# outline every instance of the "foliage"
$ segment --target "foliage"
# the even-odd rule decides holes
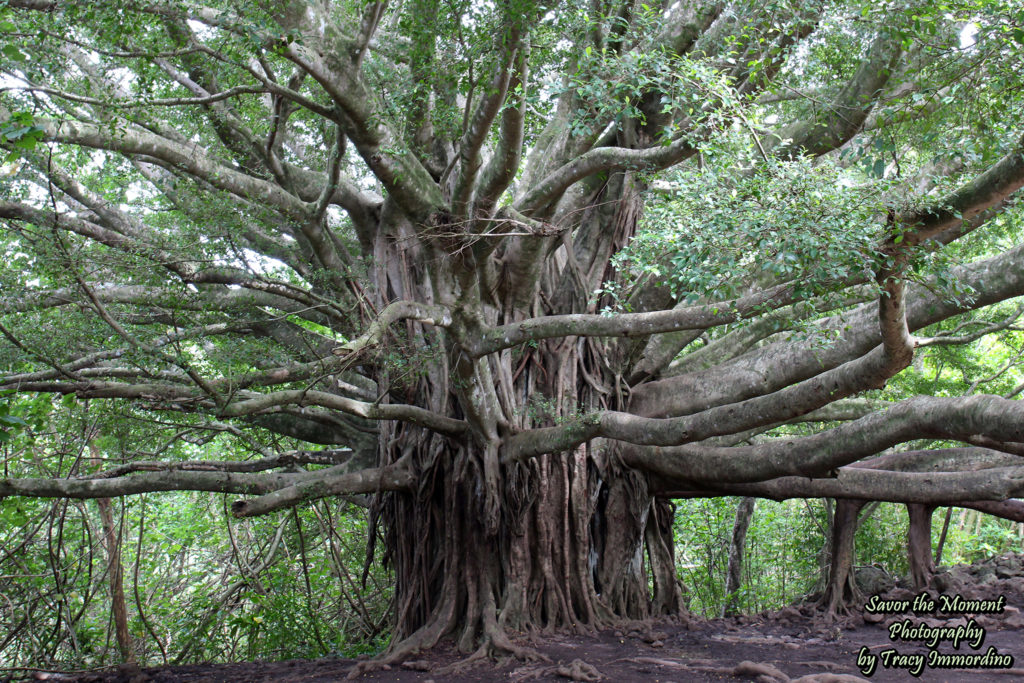
[[[838,284],[862,277],[877,268],[875,245],[886,229],[884,217],[888,202],[882,183],[861,182],[861,178],[827,162],[813,164],[806,160],[770,161],[756,174],[736,175],[734,156],[721,159],[710,158],[703,169],[681,172],[669,178],[672,188],[664,201],[659,201],[646,213],[644,226],[628,247],[617,255],[617,264],[635,277],[644,276],[671,283],[673,294],[687,301],[732,299],[753,283],[794,282],[802,296],[811,297],[828,293]]]

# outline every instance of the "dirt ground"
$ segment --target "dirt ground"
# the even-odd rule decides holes
[[[842,683],[857,681],[1024,681],[1024,555],[1009,555],[945,572],[937,576],[929,593],[936,605],[918,602],[923,609],[914,614],[915,592],[897,586],[880,595],[883,599],[909,602],[908,610],[874,613],[861,607],[830,623],[810,605],[789,607],[774,613],[713,620],[689,618],[591,634],[546,634],[520,643],[533,648],[550,661],[485,663],[455,674],[444,669],[460,661],[459,654],[440,648],[394,668],[364,674],[359,680],[409,682],[557,681],[670,682],[755,680],[764,683]],[[344,680],[357,662],[329,658],[280,662],[197,665],[81,675],[37,674],[37,679],[86,683],[190,683],[232,681],[324,682]],[[927,658],[931,649],[941,654],[990,654],[987,668],[937,668]],[[992,601],[988,611],[957,614],[958,608],[938,601],[941,597]],[[861,665],[875,657],[870,679],[862,675]],[[951,640],[959,626],[964,639],[955,649]],[[926,637],[940,638],[932,648],[920,639]],[[923,655],[921,661],[906,655]]]

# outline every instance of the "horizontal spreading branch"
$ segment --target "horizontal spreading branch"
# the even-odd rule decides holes
[[[394,467],[384,467],[356,472],[343,472],[333,473],[329,470],[322,471],[317,479],[304,481],[249,500],[235,501],[231,506],[232,514],[237,517],[250,517],[264,514],[296,505],[303,502],[336,495],[361,493],[366,494],[389,490],[394,491],[411,489],[415,481],[414,475],[407,470]]]
[[[16,495],[31,497],[84,499],[107,498],[161,491],[181,491],[186,490],[231,493],[263,494],[293,484],[300,475],[277,473],[241,473],[198,471],[171,471],[167,472],[148,472],[103,479],[70,478],[64,479],[42,478],[0,478],[0,497]]]
[[[94,380],[29,382],[8,382],[0,376],[0,388],[12,387],[20,391],[47,393],[74,394],[80,398],[125,399],[153,402],[163,409],[212,412],[224,418],[256,416],[282,412],[290,408],[321,407],[372,420],[395,420],[413,423],[449,436],[462,437],[468,428],[465,421],[444,416],[417,406],[402,404],[384,404],[360,401],[321,391],[297,389],[260,394],[253,392],[239,392],[239,400],[220,407],[212,403],[207,396],[177,385],[151,383],[126,383]]]
[[[761,482],[789,475],[805,477],[824,477],[834,470],[901,443],[921,438],[938,438],[964,441],[975,435],[984,435],[999,441],[1019,442],[1024,439],[1024,403],[989,395],[959,398],[915,397],[899,403],[891,408],[807,437],[778,439],[762,444],[724,448],[694,444],[670,448],[626,448],[623,457],[626,462],[668,482],[710,482],[737,483]]]
[[[806,342],[785,340],[763,347],[725,364],[648,383],[636,388],[631,396],[630,411],[647,416],[683,415],[757,396],[767,395],[869,353],[880,341],[878,329],[871,321],[878,315],[871,305],[865,305],[853,311],[821,321],[820,329],[842,333],[838,340],[826,346],[810,349]],[[914,331],[971,310],[975,310],[1024,294],[1024,244],[997,256],[952,269],[952,278],[975,293],[969,297],[954,297],[919,286],[909,286],[907,294],[907,321],[909,330]]]
[[[596,337],[640,337],[654,334],[716,327],[762,313],[765,308],[776,308],[793,302],[797,297],[792,287],[784,284],[730,301],[668,310],[610,315],[594,314],[566,314],[532,318],[483,331],[478,339],[468,342],[467,349],[475,358],[531,341],[571,336]]]
[[[0,478],[0,498],[7,496],[84,499],[109,498],[163,491],[201,491],[240,494],[253,494],[262,496],[253,500],[236,502],[232,507],[236,516],[252,516],[294,505],[300,502],[330,495],[363,494],[386,490],[406,490],[412,486],[412,475],[403,470],[385,468],[346,472],[347,464],[322,470],[296,473],[251,473],[175,470],[134,474],[103,478]]]
[[[528,215],[541,209],[561,197],[568,188],[577,182],[598,173],[616,170],[627,170],[640,171],[666,168],[691,156],[697,152],[690,137],[681,137],[667,144],[643,149],[635,149],[620,147],[605,147],[593,149],[568,162],[541,180],[513,205],[516,210]]]
[[[862,357],[771,394],[712,408],[692,415],[670,418],[650,418],[617,411],[604,411],[576,423],[527,431],[512,438],[506,457],[511,460],[528,458],[553,450],[567,449],[592,438],[604,437],[636,445],[671,446],[739,432],[792,419],[864,390],[884,387],[886,381],[910,364],[913,357],[913,341],[907,327],[904,284],[901,280],[890,279],[885,282],[877,307],[878,326],[882,343]]]
[[[221,413],[225,417],[238,417],[273,412],[275,408],[286,406],[318,406],[373,420],[398,420],[420,425],[446,435],[459,436],[464,434],[468,428],[465,421],[447,417],[416,406],[400,404],[381,404],[360,401],[320,391],[308,390],[286,390],[255,396],[226,406]]]
[[[444,306],[424,304],[410,301],[396,301],[387,305],[370,325],[365,333],[359,337],[332,349],[333,354],[339,356],[347,356],[358,353],[368,347],[378,344],[390,325],[401,320],[413,320],[439,327],[449,327],[453,321],[450,311]]]
[[[1021,136],[1006,155],[982,173],[955,191],[929,206],[900,216],[898,221],[907,228],[903,238],[903,244],[915,245],[919,244],[963,223],[977,219],[989,210],[997,210],[1006,204],[1012,195],[1024,185],[1024,136]]]
[[[239,288],[233,289],[217,285],[203,285],[192,291],[182,286],[170,286],[158,287],[128,284],[124,285],[95,285],[91,287],[93,295],[105,304],[127,304],[150,310],[154,308],[169,310],[202,311],[206,310],[251,312],[259,308],[266,308],[288,313],[321,325],[330,326],[335,320],[336,312],[327,304],[308,305],[265,291]],[[82,298],[80,287],[19,292],[20,296],[0,297],[0,314],[18,313],[80,304]]]
[[[301,464],[335,465],[351,457],[353,453],[350,449],[333,449],[320,451],[292,451],[255,460],[241,461],[187,461],[177,462],[155,461],[138,461],[125,464],[90,475],[80,477],[80,479],[106,479],[123,476],[137,472],[172,472],[176,471],[193,472],[199,471],[216,472],[262,472],[267,470]]]
[[[655,486],[661,486],[659,495],[672,498],[702,497],[724,495],[753,496],[775,500],[784,500],[794,498],[821,498],[825,497],[906,503],[917,503],[939,505],[965,505],[973,507],[975,501],[1002,501],[1024,495],[1024,465],[969,472],[916,473],[870,470],[846,467],[839,469],[835,477],[826,479],[809,479],[805,477],[785,477],[758,483],[731,484],[704,488],[684,486],[674,487],[666,482]]]
[[[155,106],[175,106],[204,105],[211,104],[246,94],[261,94],[265,92],[265,88],[250,86],[239,86],[203,97],[151,98],[140,97],[136,99],[120,98],[109,98],[105,99],[85,96],[53,88],[35,85],[37,86],[17,86],[0,88],[0,93],[7,91],[18,91],[40,93],[57,97],[81,104],[86,104],[103,107],[131,109]]]
[[[270,206],[293,218],[302,219],[309,213],[308,204],[276,184],[249,175],[214,161],[199,145],[185,145],[139,129],[114,129],[91,123],[67,121],[57,122],[39,119],[34,123],[42,129],[46,139],[84,147],[109,150],[127,155],[156,159],[204,180],[214,187],[263,205]]]

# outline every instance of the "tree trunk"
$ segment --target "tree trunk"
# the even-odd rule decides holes
[[[754,511],[756,499],[752,497],[744,497],[740,502],[737,508],[729,551],[725,590],[725,602],[723,606],[722,616],[731,616],[738,613],[739,599],[738,593],[741,583],[741,577],[745,540]]]
[[[407,324],[410,376],[378,375],[378,384],[418,405],[475,425],[461,442],[405,423],[383,422],[378,427],[379,464],[410,466],[420,483],[415,493],[393,492],[379,496],[375,514],[384,532],[385,558],[396,572],[396,625],[388,661],[395,661],[452,634],[460,651],[480,656],[503,653],[525,654],[508,635],[555,628],[589,629],[683,611],[684,599],[674,565],[673,507],[651,495],[646,476],[623,465],[614,447],[598,438],[567,452],[553,452],[521,462],[502,459],[506,437],[527,429],[570,423],[598,410],[623,407],[627,399],[613,370],[630,345],[572,337],[526,345],[488,358],[470,359],[448,336],[416,323]],[[378,246],[377,272],[378,309],[393,297],[445,303],[464,321],[480,317],[493,326],[522,319],[538,306],[555,306],[559,312],[574,312],[598,305],[584,294],[593,287],[546,284],[552,295],[527,304],[484,305],[463,303],[460,275],[471,265],[451,259],[427,277],[401,269],[396,264],[441,262],[393,252],[431,247],[406,239],[409,228],[398,221]],[[604,254],[578,255],[583,277],[600,283],[616,275],[605,266],[609,254],[635,230],[640,204],[631,198],[592,220],[608,227]]]
[[[908,557],[911,582],[914,588],[919,590],[925,588],[928,584],[935,571],[931,541],[931,519],[935,506],[920,504],[907,504],[909,518],[908,537]]]
[[[596,447],[581,447],[570,453],[545,455],[525,464],[502,466],[496,518],[487,500],[484,457],[480,452],[435,447],[430,460],[425,479],[432,483],[415,494],[388,494],[382,513],[387,521],[387,553],[396,570],[397,624],[392,656],[397,659],[415,649],[429,647],[452,632],[461,651],[521,653],[507,634],[553,628],[585,629],[682,612],[685,604],[673,563],[672,506],[651,499],[644,477],[629,472],[609,473],[621,467]],[[398,541],[415,537],[416,543]]]
[[[123,585],[123,569],[121,561],[121,550],[118,532],[114,524],[111,509],[111,499],[101,497],[97,502],[102,522],[104,545],[106,551],[108,567],[108,580],[110,592],[112,613],[118,647],[122,660],[125,664],[135,664],[134,650],[128,624],[128,616]]]
[[[415,493],[390,493],[380,496],[374,514],[383,530],[384,557],[395,569],[395,633],[387,660],[396,660],[452,634],[462,652],[524,654],[508,637],[512,633],[554,628],[590,629],[684,610],[683,592],[675,573],[672,505],[654,500],[644,475],[623,465],[614,448],[598,438],[566,453],[551,453],[523,462],[503,461],[502,446],[508,436],[526,429],[566,424],[605,408],[624,408],[626,398],[611,370],[630,346],[572,337],[527,345],[489,357],[472,359],[447,334],[410,322],[404,376],[383,364],[377,378],[379,388],[474,426],[464,439],[445,437],[413,425],[382,421],[378,427],[378,464],[410,467],[420,483]],[[527,303],[480,304],[480,292],[465,293],[461,274],[472,268],[472,250],[445,259],[443,267],[415,273],[404,264],[442,262],[425,256],[432,246],[409,239],[412,227],[394,217],[377,246],[375,306],[379,309],[395,298],[444,303],[467,325],[480,318],[489,326],[514,322],[541,306],[555,306],[559,312],[575,312],[598,305],[586,295],[593,287],[557,286],[555,270],[545,276],[550,296]],[[641,205],[625,199],[605,214],[592,216],[608,236],[604,255],[579,255],[584,274],[601,283],[615,275],[604,266],[608,255],[634,232]]]
[[[947,507],[942,528],[936,550],[935,557],[935,565],[940,566],[944,547],[947,537],[953,509],[951,505],[950,507]]]
[[[135,664],[134,650],[128,623],[128,616],[123,584],[123,570],[121,559],[120,534],[115,526],[109,498],[98,498],[97,503],[103,531],[102,542],[106,555],[108,582],[110,594],[112,615],[119,652],[124,664]],[[89,445],[93,464],[100,464],[100,456],[98,447],[90,441]]]
[[[852,569],[855,556],[855,536],[857,525],[858,513],[864,505],[864,501],[845,499],[837,499],[831,531],[830,547],[831,551],[831,560],[827,588],[822,600],[828,619],[847,611],[849,606],[860,600],[860,593],[856,585]]]

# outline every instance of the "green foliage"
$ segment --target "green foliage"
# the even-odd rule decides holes
[[[272,660],[340,654],[347,657],[384,647],[390,587],[386,573],[375,568],[365,589],[360,584],[366,516],[349,507],[321,505],[304,511],[302,543],[290,513],[251,522],[228,522],[204,494],[164,494],[115,506],[120,532],[131,633],[140,663],[163,662],[162,650],[176,661]],[[71,504],[30,499],[0,499],[0,547],[19,550],[16,555],[0,552],[0,569],[8,578],[0,611],[0,632],[10,639],[0,651],[0,667],[22,666],[91,667],[118,663],[120,657],[111,641],[110,607],[106,577],[106,556],[100,544],[100,524],[94,503]],[[317,524],[317,517],[335,520],[338,533],[328,532]]]
[[[224,499],[204,493],[166,493],[111,501],[120,543],[130,630],[139,662],[147,665],[170,661],[225,661],[243,659],[282,659],[379,651],[386,643],[392,583],[386,568],[373,566],[363,586],[362,576],[368,525],[366,509],[337,500],[250,520],[232,520]],[[64,501],[12,497],[0,499],[0,575],[5,576],[0,603],[0,668],[22,666],[74,669],[115,664],[121,662],[112,633],[106,554],[98,508],[94,501]],[[167,461],[216,456],[228,460],[251,458],[253,454],[247,444],[202,429],[201,422],[184,416],[168,441],[167,426],[126,404],[93,404],[75,399],[7,392],[0,399],[0,415],[11,437],[0,441],[0,476],[64,476],[89,473],[100,466],[90,462],[86,436],[113,465],[134,457],[150,458],[158,450]]]
[[[730,86],[728,78],[708,60],[690,55],[677,55],[663,49],[621,51],[621,43],[634,44],[648,39],[660,18],[657,13],[644,5],[638,16],[632,17],[625,35],[614,33],[618,18],[612,18],[610,26],[594,26],[594,20],[584,17],[590,31],[608,28],[615,38],[598,50],[588,45],[576,58],[576,69],[568,84],[578,104],[571,128],[574,135],[585,138],[596,134],[611,121],[617,129],[630,120],[646,125],[649,116],[672,121],[667,127],[654,133],[667,142],[677,133],[678,121],[685,116],[693,122],[714,128],[738,109],[738,98]],[[658,93],[658,104],[652,107],[646,97],[652,92]],[[712,108],[705,106],[710,100],[722,106]]]
[[[866,507],[861,513],[855,538],[855,566],[875,565],[885,570],[892,576],[904,576],[909,570],[907,551],[907,530],[909,519],[905,506],[887,503],[882,503],[875,506]]]
[[[747,536],[738,605],[746,614],[778,609],[820,593],[824,579],[822,553],[827,543],[828,511],[821,501],[758,501]],[[729,547],[738,497],[679,502],[674,527],[679,578],[689,591],[691,611],[711,617],[719,616],[727,598],[724,592]],[[908,574],[907,539],[908,516],[904,505],[884,503],[867,507],[859,518],[855,541],[855,567],[873,565],[898,578]],[[1019,551],[1024,532],[1022,525],[968,510],[955,507],[943,547],[942,565],[968,563],[1007,552]],[[932,551],[938,548],[946,508],[939,508],[932,516]]]
[[[675,295],[692,301],[699,299],[721,300],[733,297],[752,283],[767,284],[790,282],[808,297],[832,292],[842,283],[858,277],[870,279],[877,263],[874,249],[885,232],[886,198],[883,182],[862,182],[853,174],[830,163],[814,164],[807,160],[766,162],[760,172],[738,176],[726,157],[701,169],[679,172],[672,177],[672,189],[664,201],[657,202],[645,216],[643,227],[631,244],[617,256],[617,264],[635,278],[654,277],[669,283]]]
[[[10,163],[24,152],[32,151],[43,138],[44,129],[34,124],[34,116],[28,112],[15,112],[7,120],[0,123],[0,144],[9,144],[12,149],[5,160]],[[5,45],[2,50],[5,57],[12,59],[12,52],[21,55],[17,48],[11,45]]]
[[[781,608],[802,598],[814,589],[818,580],[818,558],[825,541],[822,505],[817,501],[794,501],[778,502],[758,500],[748,533],[744,551],[743,578],[738,603],[740,610],[749,613]],[[690,592],[690,610],[711,617],[720,615],[726,599],[724,590],[729,548],[738,498],[688,500],[678,504],[675,525],[676,548],[680,579]]]
[[[973,562],[1009,552],[1020,552],[1021,545],[1024,540],[1024,527],[1020,524],[996,518],[968,509],[954,508],[952,513],[941,560],[942,565],[948,565]],[[933,518],[933,546],[937,544],[945,513],[945,509],[938,509]]]

